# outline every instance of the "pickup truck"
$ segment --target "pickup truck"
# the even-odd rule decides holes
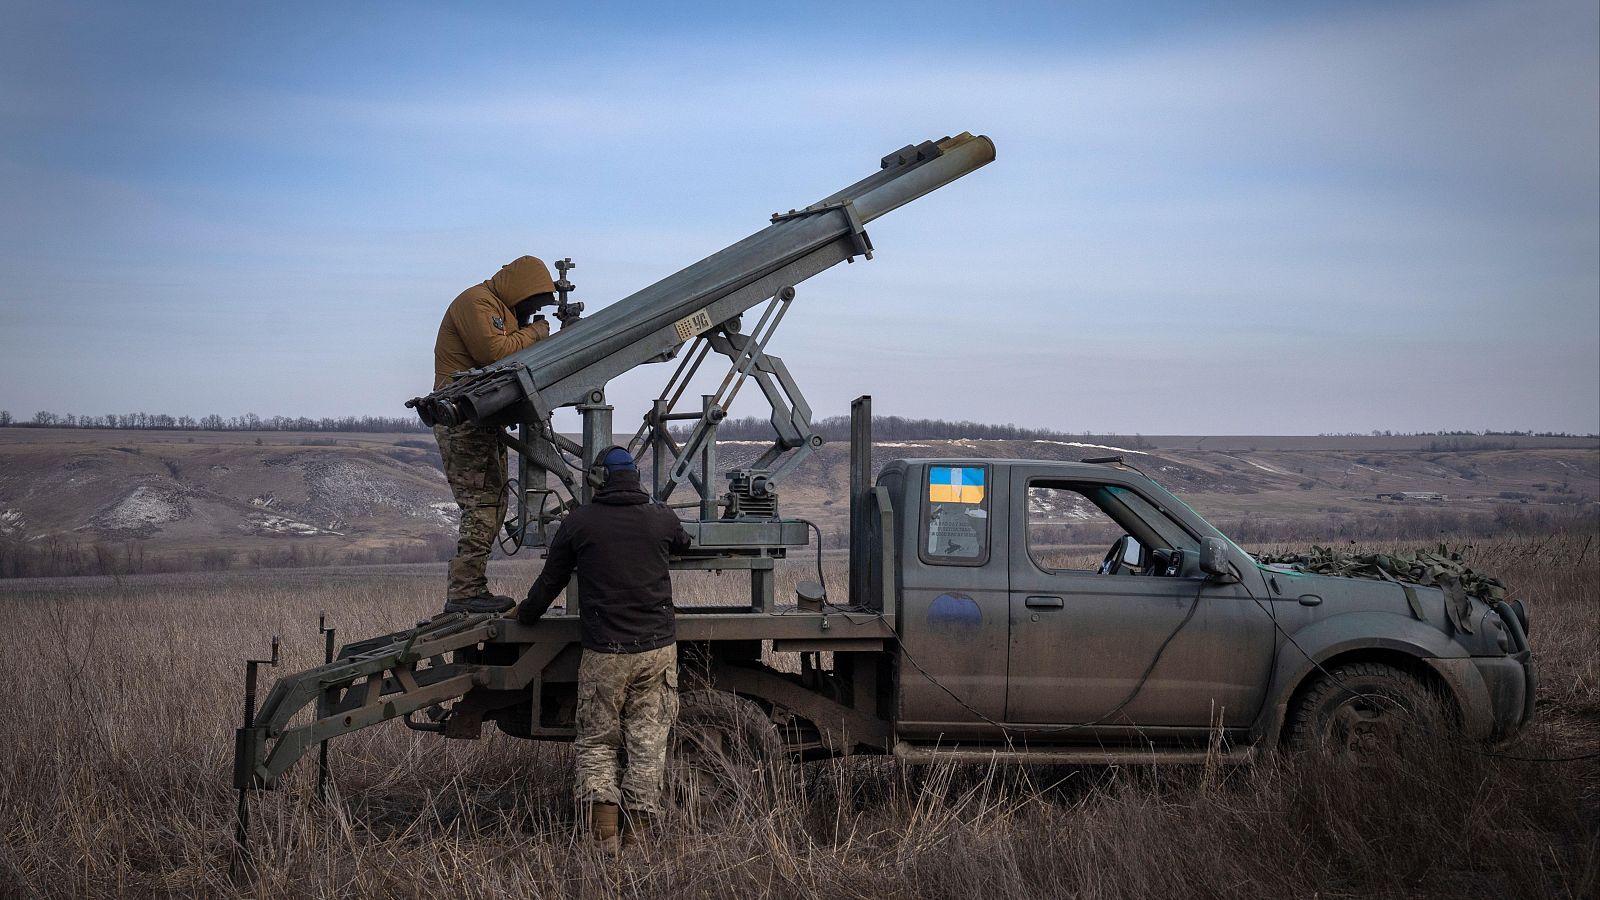
[[[776,593],[777,562],[809,544],[808,523],[779,513],[779,483],[824,442],[788,367],[766,348],[804,281],[841,263],[874,258],[865,225],[991,163],[996,149],[988,136],[962,133],[893,150],[868,176],[809,205],[773,215],[759,231],[583,318],[568,300],[570,258],[558,264],[561,331],[407,403],[427,426],[488,428],[519,457],[509,538],[525,549],[539,548],[565,512],[590,500],[589,469],[617,437],[605,386],[641,366],[676,364],[629,444],[655,501],[683,511],[693,543],[674,568],[748,574],[751,600],[744,606],[712,605],[684,590],[676,597],[682,661],[679,759],[709,745],[801,759],[871,752],[919,760],[936,757],[1098,761],[1240,757],[1277,745],[1358,744],[1405,723],[1416,690],[1443,701],[1465,734],[1484,741],[1508,737],[1531,715],[1534,678],[1522,606],[1418,585],[1306,574],[1261,565],[1168,492],[1124,462],[910,459],[872,466],[870,396],[852,404],[849,590],[802,583],[788,603]],[[569,587],[565,611],[528,626],[492,615],[450,615],[328,652],[328,664],[278,680],[255,715],[255,662],[247,663],[245,720],[236,737],[235,785],[242,791],[272,786],[297,758],[328,739],[393,718],[449,738],[478,738],[486,722],[524,739],[573,738],[581,598]],[[731,471],[718,463],[716,431],[748,381],[770,406],[773,442],[755,461]],[[721,355],[730,366],[714,393],[694,395],[703,363]],[[581,442],[557,432],[553,415],[566,408],[581,417]],[[297,711],[315,705],[310,721],[296,722]]]
[[[860,494],[851,576],[860,595],[829,602],[816,584],[802,584],[792,602],[773,602],[754,589],[750,606],[697,605],[693,596],[677,597],[683,703],[674,753],[690,757],[709,732],[720,746],[759,758],[810,759],[870,752],[924,762],[935,758],[1095,763],[1240,758],[1277,746],[1355,745],[1403,724],[1408,692],[1421,689],[1444,702],[1464,737],[1493,743],[1511,737],[1533,713],[1534,673],[1521,603],[1466,601],[1453,615],[1440,588],[1368,579],[1315,575],[1260,564],[1171,493],[1124,463],[977,459],[892,460]],[[415,628],[346,646],[330,664],[279,679],[253,722],[238,732],[236,786],[270,788],[298,757],[323,740],[393,718],[449,738],[477,738],[488,721],[510,736],[542,740],[571,740],[580,647],[576,601],[529,626],[492,615],[444,615]],[[1104,554],[1073,552],[1096,536],[1111,538]],[[315,716],[300,725],[290,721],[299,709],[315,704]],[[748,564],[771,583],[771,559]],[[677,567],[705,568],[690,552]]]

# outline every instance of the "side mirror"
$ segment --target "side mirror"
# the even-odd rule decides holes
[[[1124,539],[1121,562],[1124,568],[1143,569],[1145,562],[1144,548],[1141,543],[1131,535],[1127,535]]]
[[[1216,537],[1207,537],[1203,539],[1199,562],[1199,566],[1209,579],[1221,583],[1236,583],[1239,579],[1234,573],[1228,556],[1226,542]]]

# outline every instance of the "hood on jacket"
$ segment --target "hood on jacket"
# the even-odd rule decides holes
[[[637,505],[651,502],[651,497],[641,486],[638,470],[619,470],[610,473],[604,485],[594,495],[594,502],[609,505]]]
[[[490,287],[499,299],[509,307],[513,307],[520,302],[536,294],[554,293],[555,286],[548,269],[543,261],[534,256],[522,256],[502,267],[489,281]]]

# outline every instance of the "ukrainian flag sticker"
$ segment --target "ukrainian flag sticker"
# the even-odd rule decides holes
[[[950,502],[968,504],[981,504],[984,498],[984,467],[931,466],[929,472],[929,501],[934,502]]]

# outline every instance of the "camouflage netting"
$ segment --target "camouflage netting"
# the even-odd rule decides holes
[[[1507,588],[1499,579],[1475,572],[1465,564],[1461,556],[1440,545],[1436,551],[1420,550],[1413,553],[1373,554],[1352,553],[1314,545],[1308,553],[1262,554],[1256,557],[1261,564],[1281,566],[1307,573],[1378,579],[1400,584],[1413,613],[1419,619],[1425,618],[1420,602],[1410,585],[1436,586],[1442,589],[1447,600],[1446,609],[1453,626],[1470,634],[1468,597],[1475,598],[1490,605],[1505,598]]]

